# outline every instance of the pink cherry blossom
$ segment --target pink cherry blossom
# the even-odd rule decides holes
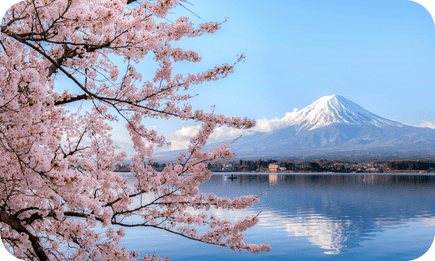
[[[244,244],[243,232],[258,223],[259,218],[255,216],[233,222],[216,218],[209,209],[243,209],[259,202],[259,196],[245,196],[231,199],[200,193],[198,186],[211,178],[212,172],[206,169],[207,163],[229,160],[234,156],[228,143],[224,143],[210,151],[202,151],[215,128],[222,126],[244,129],[254,127],[255,121],[194,110],[189,103],[190,95],[182,93],[191,86],[221,79],[233,73],[237,63],[244,60],[244,55],[239,56],[234,63],[220,65],[199,73],[185,75],[172,73],[173,64],[180,61],[198,62],[202,59],[196,52],[171,46],[174,42],[186,37],[192,38],[219,30],[224,22],[209,22],[196,26],[186,17],[180,17],[174,23],[162,19],[180,3],[175,0],[142,1],[138,0],[24,0],[11,8],[6,14],[0,28],[0,235],[8,250],[18,258],[29,260],[161,260],[155,255],[142,256],[118,245],[125,234],[124,227],[136,227],[140,229],[160,229],[197,241],[254,253],[270,250],[270,245]],[[177,161],[158,173],[152,166],[154,148],[169,144],[165,138],[143,124],[145,118],[192,120],[201,123],[201,130],[191,139],[188,152],[179,154]],[[136,153],[132,159],[131,172],[134,184],[114,171],[116,164],[122,163],[127,154],[115,148],[111,135],[111,123],[120,120],[124,121]],[[159,65],[151,79],[143,79],[143,69],[136,65],[149,54]],[[66,76],[79,92],[57,92],[55,77],[60,74]],[[93,108],[86,112],[69,112],[63,106],[72,103],[87,103]],[[127,66],[123,72],[114,62],[114,57],[121,57]],[[124,218],[131,216],[141,217],[137,223],[125,222]],[[136,200],[143,195],[147,200],[138,205]],[[208,231],[198,235],[198,227],[205,227]],[[97,233],[96,227],[102,227],[105,233]]]

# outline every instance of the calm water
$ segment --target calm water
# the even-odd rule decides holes
[[[435,233],[435,176],[404,174],[400,175],[318,174],[251,174],[233,173],[238,178],[234,180],[227,180],[223,177],[231,173],[214,174],[211,180],[200,187],[201,191],[227,197],[234,197],[243,195],[267,193],[267,197],[261,196],[260,203],[249,209],[241,211],[215,211],[217,216],[228,218],[232,220],[261,212],[259,224],[245,233],[245,243],[269,243],[272,248],[271,252],[255,254],[244,252],[232,252],[227,249],[185,239],[175,235],[153,229],[128,229],[122,243],[130,249],[143,253],[155,253],[161,256],[167,256],[174,260],[353,260],[410,260],[420,257],[428,250],[433,241]]]

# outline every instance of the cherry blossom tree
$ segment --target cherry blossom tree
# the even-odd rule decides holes
[[[254,120],[227,117],[192,109],[188,99],[193,98],[184,91],[194,85],[221,79],[232,73],[235,65],[245,58],[242,54],[233,64],[224,64],[200,73],[183,75],[172,75],[173,63],[181,61],[197,62],[202,59],[196,52],[172,47],[174,42],[187,37],[193,38],[213,33],[221,28],[222,22],[211,22],[195,25],[185,16],[171,22],[165,18],[177,5],[187,8],[184,0],[160,0],[154,1],[130,0],[24,0],[10,8],[1,22],[0,48],[0,236],[7,249],[17,258],[29,260],[151,260],[158,259],[155,255],[142,256],[119,245],[127,227],[163,230],[186,238],[235,250],[246,250],[253,253],[270,250],[270,246],[243,243],[243,231],[259,222],[256,215],[234,222],[217,218],[209,210],[215,208],[230,210],[246,208],[258,202],[258,196],[247,196],[231,199],[200,193],[198,186],[210,179],[212,173],[205,168],[207,163],[231,159],[233,155],[228,144],[224,143],[208,152],[202,150],[214,128],[224,125],[242,129],[254,127]],[[175,163],[169,165],[159,172],[152,168],[154,147],[167,145],[165,138],[142,123],[145,118],[164,119],[175,118],[201,123],[201,130],[191,141],[187,153],[181,153]],[[126,154],[116,149],[111,138],[111,122],[124,122],[136,152],[132,159],[131,170],[134,185],[129,184],[126,178],[114,172],[115,164],[123,162]],[[154,60],[159,66],[152,79],[144,79],[138,63],[147,57]],[[58,92],[55,80],[59,74],[66,78],[82,93]],[[93,108],[83,113],[69,112],[64,106],[74,103],[87,103]],[[120,69],[114,61],[115,57],[123,59],[126,69]],[[135,205],[143,194],[147,200]],[[199,227],[207,228],[203,234],[196,231]]]

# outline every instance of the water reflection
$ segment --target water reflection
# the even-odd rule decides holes
[[[435,231],[435,176],[427,175],[363,175],[303,174],[233,173],[237,179],[225,179],[232,173],[214,174],[210,181],[201,185],[200,190],[205,193],[214,193],[219,196],[228,197],[267,193],[267,197],[262,196],[259,204],[250,209],[232,211],[212,210],[217,216],[234,220],[257,214],[261,211],[259,224],[245,232],[245,242],[254,243],[269,243],[272,247],[272,252],[255,254],[231,252],[208,245],[177,237],[177,236],[154,230],[127,229],[127,233],[122,242],[131,249],[143,253],[156,253],[162,256],[171,256],[172,260],[208,260],[219,255],[219,260],[355,260],[355,256],[359,260],[413,260],[424,254],[431,245]],[[142,199],[144,204],[152,200],[151,195],[144,195]],[[140,198],[134,198],[134,204],[140,204]],[[128,173],[122,174],[131,180]]]
[[[338,175],[314,174],[308,175],[252,174],[238,175],[234,173],[238,178],[231,181],[222,179],[221,175],[215,174],[209,183],[201,185],[201,191],[208,193],[213,192],[220,196],[232,197],[242,195],[267,193],[267,197],[261,199],[260,203],[253,209],[231,213],[216,213],[222,216],[234,218],[262,210],[260,225],[272,234],[278,231],[285,231],[288,237],[306,237],[308,241],[322,249],[324,254],[338,254],[362,247],[364,241],[371,240],[378,235],[394,229],[405,228],[416,222],[423,223],[434,231],[435,219],[435,194],[434,190],[435,176],[405,175]],[[405,240],[398,238],[399,243]]]
[[[271,187],[277,184],[278,184],[278,175],[274,174],[269,174],[269,184]]]

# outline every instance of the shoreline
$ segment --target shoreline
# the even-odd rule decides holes
[[[373,175],[382,174],[386,175],[391,174],[420,174],[425,175],[423,174],[435,175],[435,171],[395,171],[373,172],[336,172],[324,171],[320,172],[306,171],[255,171],[248,172],[240,171],[213,171],[213,174],[218,174],[223,173],[221,174],[230,173],[234,173],[235,175],[240,174],[296,174],[311,174],[309,175],[318,174],[337,174],[348,175],[346,174],[364,175],[362,174],[368,175],[372,174]],[[115,171],[113,172],[120,173],[128,173],[132,171],[121,170],[123,171]]]

